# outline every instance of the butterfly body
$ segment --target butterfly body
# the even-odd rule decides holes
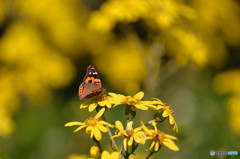
[[[100,78],[97,71],[95,69],[92,65],[89,65],[87,69],[87,72],[83,80],[83,81],[79,87],[79,94],[80,100],[84,99],[85,98],[89,98],[99,94],[102,93],[102,87]]]

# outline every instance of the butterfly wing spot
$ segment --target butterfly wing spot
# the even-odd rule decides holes
[[[94,84],[99,85],[100,85],[100,80],[99,79],[95,79],[94,82]]]
[[[82,83],[79,88],[79,95],[80,99],[83,99],[83,88],[84,90],[83,85]]]
[[[85,83],[89,83],[93,84],[94,77],[87,77],[85,81]]]
[[[95,81],[95,83],[93,83],[99,85],[100,82],[99,81]]]

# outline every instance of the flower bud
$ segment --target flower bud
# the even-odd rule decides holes
[[[96,146],[92,146],[90,149],[90,155],[91,157],[95,157],[99,156],[100,152],[99,154],[99,148]]]

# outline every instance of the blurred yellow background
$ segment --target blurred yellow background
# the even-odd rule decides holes
[[[67,158],[76,159],[88,157],[90,147],[93,143],[86,134],[81,133],[73,134],[71,130],[64,128],[66,122],[75,120],[82,121],[89,115],[86,110],[79,110],[78,87],[81,83],[88,65],[93,64],[99,73],[104,87],[109,92],[122,93],[130,96],[141,90],[145,92],[145,99],[156,97],[171,105],[176,115],[175,119],[179,126],[179,152],[173,152],[165,148],[153,157],[167,158],[208,158],[211,149],[217,151],[223,150],[240,152],[240,32],[240,2],[236,0],[195,0],[191,1],[183,0],[84,0],[71,0],[67,1],[53,0],[36,1],[32,0],[0,0],[0,158],[7,159],[63,159]],[[114,110],[107,113],[111,122],[121,119],[123,115]],[[140,112],[138,119],[151,118],[151,114],[144,114]],[[168,127],[163,124],[163,130],[168,131]],[[108,140],[106,135],[105,140],[106,149]],[[89,143],[86,147],[83,143]],[[142,147],[142,152],[146,151]]]

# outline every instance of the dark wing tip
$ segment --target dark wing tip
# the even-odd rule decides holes
[[[94,69],[94,68],[91,64],[90,66],[89,64],[88,69]]]

